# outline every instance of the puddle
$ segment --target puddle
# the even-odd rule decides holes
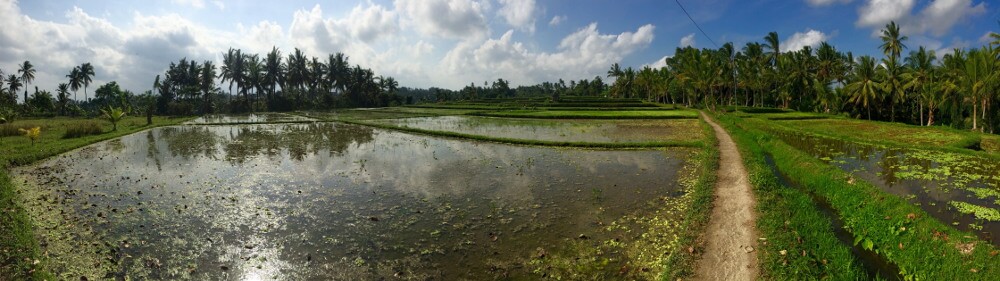
[[[704,138],[698,119],[658,120],[547,120],[461,116],[440,116],[438,117],[425,117],[378,120],[374,122],[428,130],[457,132],[466,134],[483,135],[505,138],[569,142],[595,142],[618,143],[662,141],[694,141]]]
[[[677,175],[695,150],[686,148],[621,151],[541,148],[444,139],[335,123],[310,123],[163,127],[92,145],[43,162],[18,178],[40,182],[42,194],[30,202],[54,202],[70,232],[80,228],[94,229],[92,236],[107,249],[108,278],[288,280],[371,279],[536,279],[532,261],[556,252],[567,243],[595,248],[611,241],[624,244],[636,239],[644,230],[606,231],[622,219],[662,208],[664,200],[683,194]],[[613,261],[600,270],[616,273],[628,263],[621,251],[599,251],[592,257]],[[86,235],[73,233],[66,240],[90,245]],[[61,255],[54,253],[53,262],[58,264]],[[67,273],[66,279],[80,279]]]
[[[1000,218],[991,218],[990,214],[1000,209],[1000,170],[1000,163],[977,157],[955,153],[876,146],[784,132],[774,134],[788,144],[872,184],[887,192],[903,198],[916,205],[937,219],[958,229],[975,233],[982,239],[1000,247],[1000,240],[994,239],[994,235],[1000,232]],[[969,209],[982,211],[975,215],[967,209],[964,213],[955,206],[976,206]]]

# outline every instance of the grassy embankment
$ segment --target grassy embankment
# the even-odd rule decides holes
[[[2,208],[0,215],[0,252],[0,277],[16,280],[30,279],[35,280],[50,280],[54,278],[44,267],[45,263],[34,235],[31,219],[20,204],[16,185],[8,174],[8,168],[25,165],[93,143],[118,137],[154,127],[178,124],[192,118],[174,118],[154,117],[153,125],[146,126],[145,117],[127,117],[119,122],[118,131],[111,131],[112,125],[107,121],[91,119],[65,118],[18,120],[8,124],[0,125],[0,132],[5,132],[0,138],[0,201]],[[41,127],[41,137],[33,143],[27,137],[15,133],[17,128]],[[67,132],[93,126],[100,127],[99,132],[78,137],[66,138]]]
[[[759,146],[763,153],[771,155],[777,169],[805,191],[828,203],[854,239],[854,244],[871,251],[899,268],[901,277],[928,280],[979,280],[990,279],[1000,268],[1000,260],[996,256],[998,252],[991,244],[977,239],[975,235],[957,230],[931,217],[918,207],[897,196],[888,193],[835,167],[825,164],[801,151],[797,150],[764,132],[763,123],[727,116],[729,125],[740,136],[743,148]],[[910,147],[925,147],[933,145],[910,139],[896,139],[896,135],[924,136],[928,140],[940,140],[951,139],[949,150],[970,150],[954,147],[962,143],[961,132],[949,138],[934,134],[920,134],[919,129],[893,124],[862,124],[869,121],[837,120],[834,124],[858,124],[870,126],[865,129],[888,128],[880,135],[876,132],[864,132],[857,128],[825,133],[843,139],[870,138],[874,141]],[[766,251],[763,256],[764,268],[773,267],[774,262]],[[794,125],[798,130],[807,131],[817,128],[801,125]],[[939,133],[936,128],[922,128],[933,133]],[[802,220],[792,217],[789,222]]]
[[[528,118],[551,119],[693,119],[698,118],[697,112],[690,110],[626,110],[622,111],[616,110],[594,111],[562,111],[540,110],[517,110],[513,111],[503,111],[481,112],[473,113],[469,115],[512,118]]]
[[[778,120],[782,122],[770,122],[765,125],[784,130],[793,130],[804,133],[854,142],[881,145],[909,147],[986,156],[990,153],[1000,153],[1000,136],[950,128],[943,126],[920,126],[897,123],[852,119],[834,115],[785,111],[772,111],[766,110],[758,112],[741,108],[736,115],[742,117],[755,117],[746,121],[756,121],[760,119]],[[987,153],[976,153],[980,150]]]

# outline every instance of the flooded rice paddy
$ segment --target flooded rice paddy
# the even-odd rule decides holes
[[[426,280],[536,279],[542,276],[644,278],[654,277],[658,260],[650,259],[671,249],[644,250],[648,244],[670,247],[670,227],[682,219],[671,216],[692,177],[689,160],[696,150],[683,148],[652,150],[581,150],[506,145],[430,137],[335,123],[305,123],[162,127],[85,147],[20,171],[18,179],[33,187],[21,191],[36,219],[38,238],[53,270],[63,279],[98,278],[132,279],[329,280],[413,279]],[[239,120],[277,120],[286,116],[260,115]],[[229,118],[201,120],[206,123],[232,122]],[[655,243],[642,243],[650,237],[668,237]],[[646,233],[652,227],[659,227],[657,233]]]
[[[380,123],[427,130],[456,132],[466,134],[491,136],[504,138],[567,142],[602,142],[619,143],[665,141],[693,141],[703,139],[698,119],[646,120],[560,120],[520,119],[467,116],[439,116],[437,117],[424,117],[376,120]]]
[[[270,123],[282,123],[305,122],[316,121],[315,119],[283,113],[250,113],[252,114],[236,115],[208,115],[197,118],[185,123],[188,124],[245,124]]]
[[[957,153],[902,148],[863,144],[786,132],[776,134],[785,142],[849,173],[873,184],[890,193],[901,197],[920,207],[934,217],[959,229],[972,232],[995,245],[1000,245],[1000,207],[1000,163],[985,158]]]

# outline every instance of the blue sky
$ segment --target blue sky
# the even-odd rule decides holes
[[[42,89],[54,89],[74,65],[89,61],[97,67],[96,85],[114,80],[136,92],[149,89],[154,76],[163,72],[169,62],[183,58],[220,61],[220,54],[230,47],[262,53],[277,45],[285,55],[297,46],[311,56],[325,58],[328,53],[345,52],[352,62],[374,69],[377,74],[396,77],[402,86],[459,88],[472,82],[477,84],[503,77],[520,86],[559,79],[579,79],[603,75],[611,63],[619,62],[626,66],[655,65],[681,45],[715,48],[706,37],[699,32],[674,1],[472,0],[250,1],[180,0],[168,1],[0,1],[0,68],[5,74],[16,73],[16,64],[30,59],[39,71],[35,83]],[[715,43],[733,42],[739,47],[750,41],[758,41],[770,31],[777,31],[786,50],[828,41],[839,49],[861,54],[879,55],[876,32],[892,19],[900,23],[910,49],[922,45],[942,53],[955,49],[984,46],[983,36],[992,31],[1000,31],[1000,3],[974,0],[680,0]]]

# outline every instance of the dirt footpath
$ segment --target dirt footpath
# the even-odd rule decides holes
[[[758,234],[756,228],[756,203],[743,161],[735,144],[729,134],[705,114],[701,113],[702,117],[712,126],[719,143],[719,168],[715,187],[714,206],[706,232],[703,237],[706,244],[704,252],[695,269],[695,280],[753,280],[758,276],[757,243]]]

